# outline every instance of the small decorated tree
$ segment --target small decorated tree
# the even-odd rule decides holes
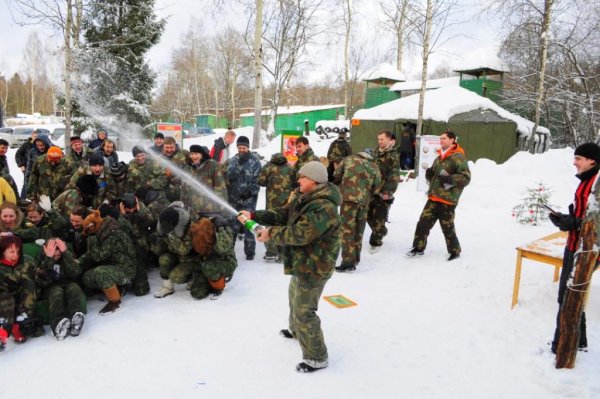
[[[516,218],[519,223],[533,225],[538,225],[540,222],[548,220],[548,215],[550,212],[545,206],[555,209],[557,209],[549,203],[549,201],[552,191],[540,181],[536,187],[532,188],[527,188],[527,196],[522,199],[522,203],[514,207],[513,208],[512,216]]]

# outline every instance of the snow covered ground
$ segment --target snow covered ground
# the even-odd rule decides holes
[[[600,398],[600,313],[600,294],[592,292],[588,307],[589,353],[579,353],[574,370],[557,370],[547,344],[554,331],[557,284],[552,282],[553,269],[548,265],[524,260],[519,305],[510,309],[517,246],[556,231],[550,223],[535,227],[516,224],[511,211],[529,188],[540,181],[554,189],[551,202],[566,208],[577,184],[569,148],[538,155],[519,153],[501,166],[483,159],[471,165],[473,180],[465,190],[457,211],[456,225],[463,252],[459,259],[449,263],[439,225],[434,226],[425,256],[407,259],[404,254],[411,246],[414,229],[426,197],[416,190],[415,180],[400,184],[390,215],[389,233],[380,252],[371,256],[367,251],[368,226],[362,260],[356,273],[334,275],[325,288],[324,295],[343,294],[359,304],[354,308],[338,309],[321,300],[319,311],[330,357],[330,368],[310,375],[298,374],[293,366],[302,359],[298,343],[278,336],[279,329],[287,327],[287,276],[282,275],[282,265],[263,263],[264,245],[258,244],[256,261],[245,261],[240,241],[236,246],[240,267],[218,301],[193,300],[183,286],[177,286],[175,295],[163,298],[125,296],[122,311],[103,318],[96,315],[103,303],[90,298],[88,318],[81,336],[57,342],[50,333],[19,346],[10,341],[8,349],[0,355],[0,395],[4,398],[93,398],[102,397],[167,398],[592,398]],[[316,155],[325,155],[330,142],[316,142],[310,137]],[[150,273],[153,292],[161,284],[157,271]],[[275,143],[259,149],[265,156],[278,149]],[[210,146],[215,137],[205,137],[191,140]],[[258,205],[264,207],[264,191]],[[592,291],[598,290],[598,282],[592,284]],[[120,153],[125,161],[132,155]]]

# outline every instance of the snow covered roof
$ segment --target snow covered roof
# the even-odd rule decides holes
[[[491,100],[459,86],[448,86],[439,89],[426,91],[423,115],[424,119],[446,122],[454,115],[479,109],[489,109],[494,111],[501,117],[514,121],[517,125],[517,131],[522,135],[528,136],[531,132],[534,123],[508,111],[498,105]],[[372,120],[386,120],[407,119],[416,120],[418,112],[419,93],[399,99],[372,108],[359,110],[354,115],[353,119]],[[549,130],[544,127],[538,126],[537,133],[549,134]]]
[[[307,106],[289,106],[287,107],[283,106],[279,106],[277,112],[278,115],[300,113],[321,110],[339,108],[344,107],[344,104],[335,104],[331,105],[327,105]],[[261,112],[264,117],[270,115],[270,109],[265,109]],[[245,117],[254,116],[254,112],[250,112],[239,115],[241,117]]]
[[[383,63],[363,73],[363,80],[377,80],[384,79],[388,80],[401,82],[406,80],[405,76],[398,70],[395,67],[388,63]]]
[[[456,76],[457,77],[452,77],[437,79],[426,80],[426,89],[435,89],[448,86],[458,86],[460,83],[460,77]],[[421,80],[416,80],[414,81],[400,82],[393,85],[390,89],[390,91],[395,91],[397,92],[402,91],[419,90],[421,87]]]

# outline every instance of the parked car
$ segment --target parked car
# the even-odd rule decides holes
[[[50,135],[50,131],[46,127],[34,126],[16,126],[12,128],[12,132],[0,132],[0,138],[5,139],[9,144],[10,148],[17,148],[31,137],[31,134],[35,128],[40,132]],[[1,130],[8,129],[5,128]]]
[[[191,138],[209,135],[215,134],[214,130],[208,127],[193,127],[188,131],[184,131],[184,138]]]

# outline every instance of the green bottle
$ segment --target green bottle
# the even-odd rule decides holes
[[[244,220],[243,224],[245,228],[256,236],[260,236],[260,230],[264,229],[264,227],[255,221],[251,219],[246,218],[241,212],[237,215],[240,216],[244,218]]]

